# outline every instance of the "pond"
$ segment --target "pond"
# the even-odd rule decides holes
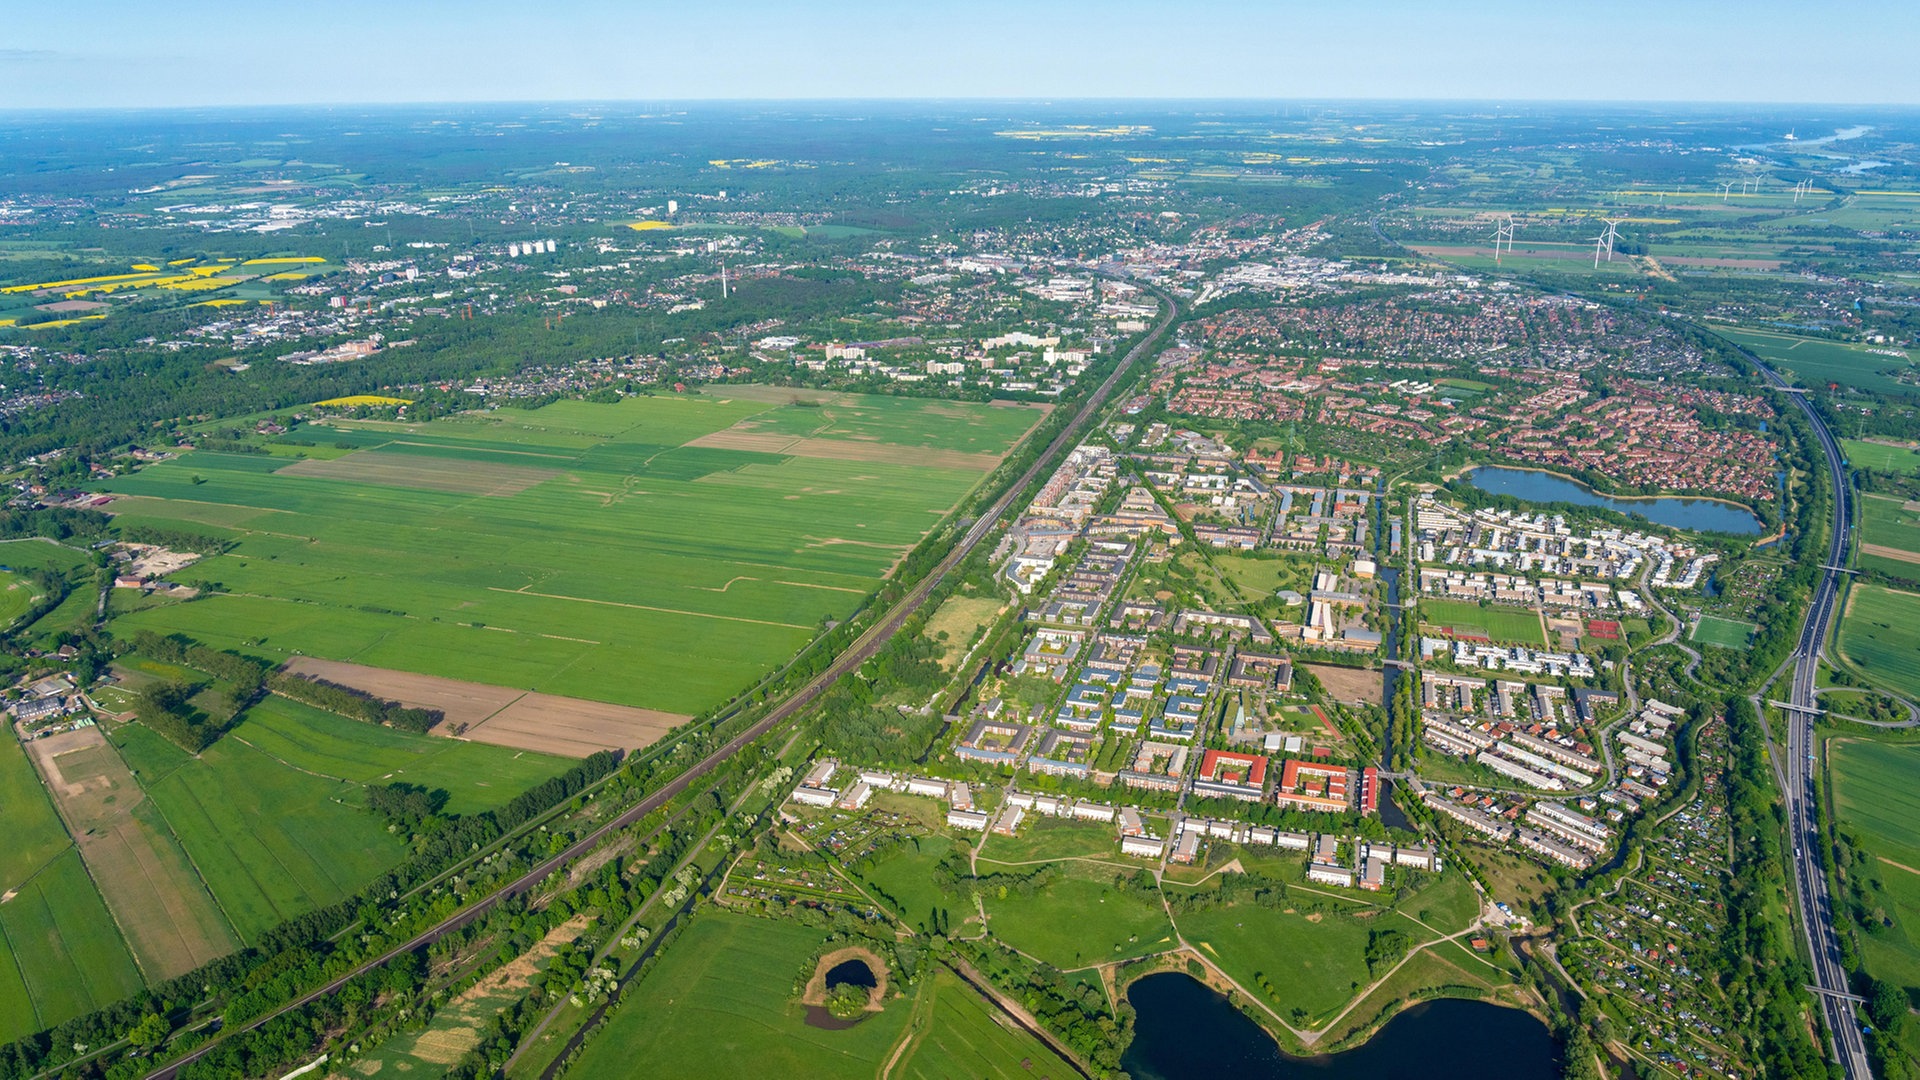
[[[1523,1011],[1473,1001],[1445,999],[1415,1005],[1394,1017],[1366,1043],[1340,1054],[1302,1058],[1284,1055],[1270,1035],[1211,988],[1180,971],[1146,975],[1129,986],[1128,999],[1137,1012],[1135,1036],[1122,1057],[1122,1068],[1137,1080],[1208,1080],[1230,1076],[1240,1080],[1459,1080],[1558,1080],[1558,1048],[1546,1026]]]
[[[877,979],[867,963],[859,959],[850,959],[840,963],[828,971],[825,977],[825,987],[830,991],[844,985],[850,985],[873,990],[877,985]]]
[[[1656,524],[1676,528],[1741,535],[1759,535],[1763,523],[1744,506],[1712,499],[1671,496],[1629,498],[1604,495],[1571,478],[1542,471],[1483,465],[1470,471],[1466,477],[1476,487],[1491,494],[1508,495],[1533,503],[1567,503],[1595,507],[1638,516]]]

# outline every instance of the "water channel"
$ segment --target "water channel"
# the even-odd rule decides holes
[[[1557,1046],[1545,1024],[1523,1011],[1474,1001],[1446,999],[1417,1004],[1398,1014],[1362,1045],[1341,1053],[1316,1057],[1293,1057],[1282,1052],[1270,1035],[1211,988],[1181,972],[1164,972],[1143,977],[1129,986],[1128,999],[1137,1012],[1134,1037],[1122,1057],[1122,1069],[1138,1080],[1365,1080],[1555,1080],[1560,1075]]]
[[[1762,522],[1742,505],[1713,499],[1670,496],[1625,498],[1601,494],[1574,479],[1543,471],[1484,465],[1468,472],[1467,479],[1476,487],[1491,494],[1507,495],[1532,503],[1566,503],[1596,507],[1645,518],[1649,522],[1675,528],[1740,535],[1758,535],[1762,530]]]

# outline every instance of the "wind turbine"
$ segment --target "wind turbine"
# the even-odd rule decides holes
[[[1723,204],[1727,202],[1730,194],[1730,190],[1733,185],[1731,181],[1723,183]],[[1743,195],[1744,193],[1744,184],[1743,186]]]
[[[1512,216],[1508,214],[1504,224],[1497,224],[1494,240],[1494,251],[1496,258],[1496,265],[1499,265],[1502,243],[1506,244],[1506,250],[1510,253],[1513,239],[1514,227]]]
[[[1607,261],[1612,261],[1614,243],[1617,239],[1617,232],[1616,225],[1626,219],[1604,219],[1607,227],[1602,237],[1606,248]]]
[[[1602,254],[1609,252],[1608,239],[1608,234],[1604,232],[1600,235],[1592,238],[1596,245],[1593,268],[1597,270]]]

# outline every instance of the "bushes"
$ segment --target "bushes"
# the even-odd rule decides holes
[[[265,685],[275,693],[339,715],[415,733],[426,733],[445,715],[438,710],[407,707],[398,702],[385,700],[360,690],[320,679],[306,677],[282,671],[273,671],[265,675]]]

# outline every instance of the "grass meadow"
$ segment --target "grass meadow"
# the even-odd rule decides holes
[[[116,731],[114,739],[240,939],[247,944],[284,920],[341,899],[405,857],[404,843],[387,833],[382,822],[363,808],[358,784],[304,773],[233,737],[222,738],[195,760],[137,724]]]
[[[1886,497],[1867,496],[1858,500],[1860,516],[1860,543],[1882,546],[1920,555],[1920,512],[1906,509],[1904,500]]]
[[[1495,641],[1542,647],[1546,643],[1539,617],[1534,611],[1508,608],[1482,608],[1479,604],[1422,597],[1415,608],[1421,620],[1431,625],[1449,627],[1460,633],[1481,633]]]
[[[1849,439],[1842,439],[1841,443],[1848,462],[1853,466],[1880,471],[1906,473],[1920,472],[1920,450],[1874,442]]]
[[[1869,854],[1882,861],[1874,870],[1885,889],[1880,899],[1894,925],[1879,933],[1858,936],[1871,975],[1899,982],[1912,993],[1920,989],[1920,872],[1910,868],[1920,868],[1920,794],[1911,780],[1920,766],[1920,745],[1883,743],[1856,739],[1833,739],[1828,742],[1832,795],[1837,814],[1845,826],[1863,835]]]
[[[292,768],[357,784],[404,782],[449,791],[448,813],[467,814],[496,808],[522,792],[572,766],[571,759],[439,737],[415,735],[340,717],[281,697],[269,697],[248,710],[229,736]]]
[[[928,1016],[925,1031],[913,1043],[897,1074],[911,1080],[1027,1080],[1030,1076],[1069,1075],[1050,1048],[1035,1037],[1004,1022],[991,1004],[945,968],[939,968],[920,994],[915,1014]]]
[[[1893,373],[1913,368],[1912,360],[1870,352],[1866,346],[1857,346],[1760,330],[1738,330],[1716,327],[1715,332],[1752,351],[1770,364],[1791,372],[1808,385],[1833,383],[1894,397],[1920,396],[1920,387],[1894,379]]]
[[[1121,868],[1069,863],[1060,866],[1060,875],[1032,896],[989,894],[985,899],[992,935],[1009,945],[1060,969],[1072,969],[1171,949],[1173,929],[1160,902],[1114,887],[1113,877],[1128,872]]]
[[[294,461],[271,455],[193,453],[108,483],[123,521],[232,535],[236,548],[180,575],[220,585],[218,596],[131,612],[117,620],[124,628],[186,633],[214,645],[282,658],[296,653],[689,714],[701,711],[786,659],[828,619],[848,615],[901,556],[983,477],[981,471],[914,462],[917,451],[1006,450],[1037,411],[858,397],[852,407],[660,396],[604,405],[575,402],[411,425],[366,423],[330,430],[299,428],[293,437],[360,447],[342,458]],[[746,421],[813,434],[833,413],[849,452],[876,460],[805,457],[683,444]]]
[[[1863,583],[1852,586],[1837,640],[1842,653],[1857,671],[1872,681],[1911,699],[1920,698],[1920,618],[1920,596]]]
[[[567,1072],[575,1080],[626,1080],[642,1062],[647,1073],[660,1076],[856,1077],[867,1080],[877,1074],[906,1027],[911,1005],[906,1000],[890,1000],[883,1011],[846,1030],[830,1031],[807,1026],[795,992],[802,966],[825,939],[825,933],[788,922],[765,920],[707,908],[673,943],[645,978],[623,993],[620,1006]]]
[[[4,812],[9,837],[0,847],[0,893],[16,893],[0,907],[0,1041],[10,1040],[76,1016],[140,988],[141,982],[124,943],[87,875],[24,749],[11,738],[0,740],[0,811]]]

